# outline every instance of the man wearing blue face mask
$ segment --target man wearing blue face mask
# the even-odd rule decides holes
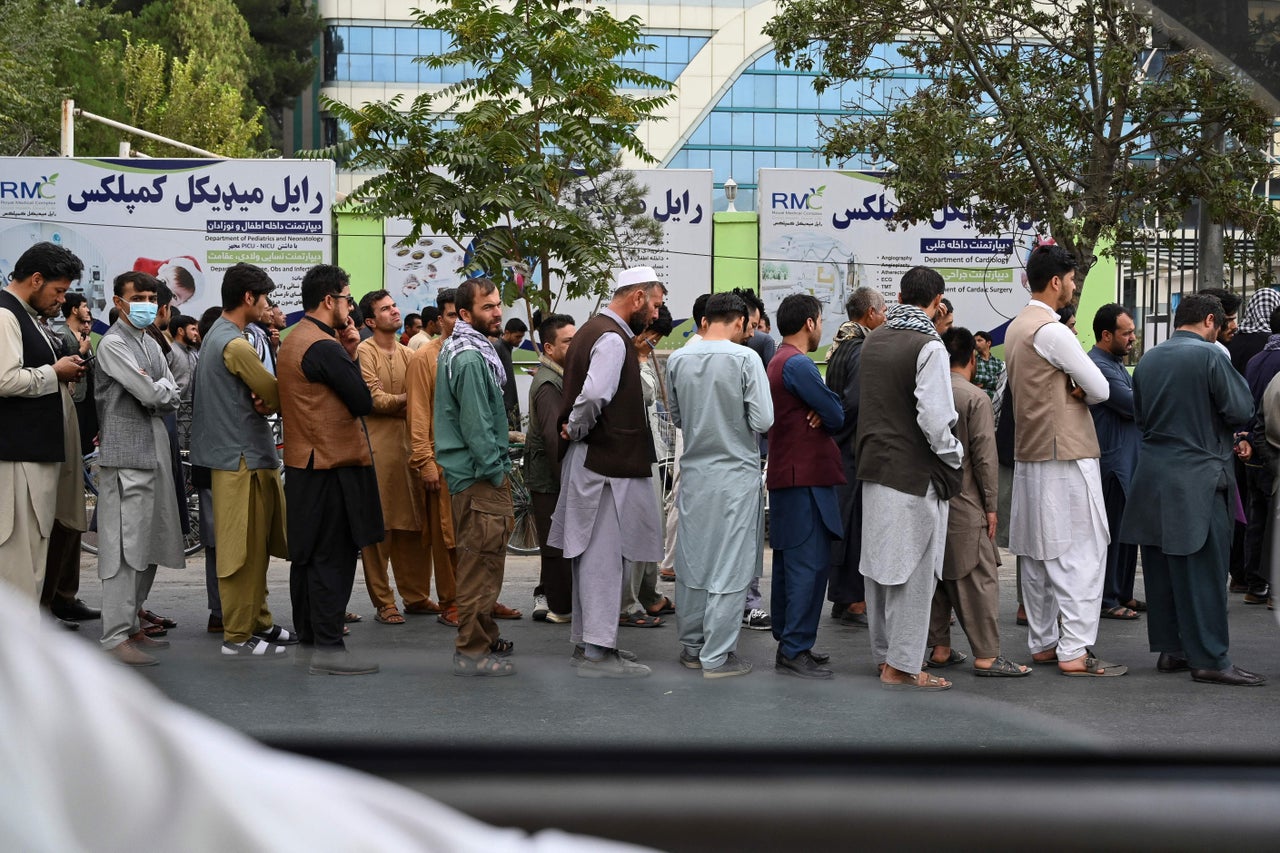
[[[120,317],[102,338],[98,348],[96,397],[100,426],[98,525],[99,541],[99,576],[103,583],[102,648],[124,665],[147,666],[158,662],[148,651],[169,645],[146,636],[139,621],[139,603],[146,600],[159,564],[177,568],[184,565],[183,541],[174,490],[172,463],[164,417],[179,406],[179,392],[159,345],[143,332],[156,318],[159,280],[145,273],[134,271],[119,275],[114,282],[114,303]]]

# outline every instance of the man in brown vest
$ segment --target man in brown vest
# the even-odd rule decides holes
[[[1028,620],[1028,645],[1036,662],[1056,662],[1063,674],[1075,676],[1122,676],[1128,668],[1099,660],[1088,649],[1096,640],[1109,535],[1099,469],[1099,447],[1089,405],[1107,400],[1110,392],[1107,380],[1082,349],[1073,332],[1059,321],[1057,311],[1073,300],[1077,260],[1058,245],[1044,244],[1033,250],[1025,269],[1032,298],[1007,329],[1005,340],[1008,376],[1015,414],[1015,465],[1010,526],[1010,551],[1021,557],[1023,598]]]
[[[951,431],[957,419],[950,387],[948,357],[934,326],[945,284],[940,274],[926,267],[914,267],[902,277],[898,304],[888,309],[886,323],[867,335],[861,358],[861,388],[856,453],[858,477],[863,488],[863,530],[859,567],[866,580],[867,609],[873,656],[884,689],[946,690],[951,682],[921,672],[933,593],[943,565],[948,516],[948,500],[960,487],[963,448]]]
[[[346,327],[353,306],[348,275],[337,266],[319,265],[306,272],[300,291],[305,315],[280,347],[277,369],[285,434],[285,483],[291,568],[290,588],[295,626],[302,644],[316,647],[309,670],[313,674],[358,675],[378,672],[378,665],[352,657],[343,642],[343,613],[352,590],[358,550],[383,540],[384,526],[370,446],[362,418],[373,410],[372,397],[357,364],[338,342],[335,330]]]
[[[656,318],[666,292],[651,267],[624,270],[609,305],[579,329],[566,358],[560,435],[569,446],[563,455],[560,493],[548,540],[573,561],[573,617],[571,638],[575,645],[573,660],[581,677],[643,677],[651,671],[616,648],[619,603],[624,575],[623,560],[652,561],[662,560],[662,535],[651,479],[654,450],[644,402],[639,360],[630,340]]]

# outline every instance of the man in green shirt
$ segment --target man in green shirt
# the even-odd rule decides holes
[[[436,460],[443,470],[450,491],[457,546],[457,600],[459,627],[454,658],[455,676],[503,676],[515,673],[512,663],[506,659],[514,645],[500,637],[493,616],[505,569],[505,546],[514,526],[507,417],[502,391],[507,371],[487,336],[497,336],[501,329],[503,307],[499,291],[491,280],[478,278],[465,281],[456,292],[457,322],[439,357],[434,412]]]

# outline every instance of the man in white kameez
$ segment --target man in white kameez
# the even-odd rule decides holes
[[[18,258],[7,286],[0,291],[0,578],[34,603],[40,599],[50,537],[54,527],[60,468],[66,458],[61,384],[81,378],[84,368],[78,355],[59,358],[39,325],[39,317],[56,314],[71,283],[79,278],[83,267],[79,259],[66,249],[48,242],[35,244]]]
[[[143,332],[155,319],[158,279],[137,271],[122,274],[114,280],[114,303],[121,316],[102,338],[98,349],[96,399],[100,423],[98,526],[99,540],[99,576],[103,584],[102,647],[119,662],[131,666],[150,666],[158,662],[146,650],[167,647],[168,643],[148,638],[142,631],[138,616],[139,603],[146,600],[159,564],[177,568],[184,566],[183,540],[175,497],[171,452],[163,416],[177,410],[181,396],[159,345]]]
[[[961,489],[963,447],[951,431],[957,420],[950,382],[949,357],[933,325],[945,288],[941,275],[926,267],[913,267],[902,278],[898,303],[888,310],[886,322],[866,336],[861,357],[861,388],[856,455],[863,496],[863,520],[860,569],[866,580],[867,612],[873,655],[884,689],[949,690],[950,682],[922,671],[933,594],[942,572],[947,534],[949,498]]]
[[[650,668],[634,661],[634,654],[617,650],[618,610],[624,576],[624,560],[655,561],[662,559],[662,532],[651,480],[654,452],[643,397],[639,360],[630,340],[656,318],[666,292],[651,267],[636,267],[624,271],[608,306],[577,330],[565,362],[563,405],[559,418],[562,439],[568,443],[561,464],[561,488],[548,540],[573,562],[573,611],[571,639],[576,646],[571,660],[581,677],[630,678],[648,676]]]
[[[1010,324],[1005,338],[1007,367],[1015,414],[1015,463],[1010,526],[1010,550],[1021,558],[1023,598],[1028,620],[1028,645],[1036,662],[1056,662],[1062,674],[1072,676],[1119,676],[1128,668],[1098,659],[1088,650],[1097,638],[1109,535],[1099,469],[1099,447],[1089,406],[1109,399],[1109,382],[1083,350],[1073,333],[1058,321],[1057,310],[1071,303],[1075,288],[1076,259],[1059,246],[1044,243],[1033,251],[1025,268],[1032,299]]]
[[[757,353],[739,344],[748,316],[747,304],[732,293],[716,293],[706,302],[706,325],[701,339],[674,352],[667,364],[671,418],[684,435],[683,485],[678,498],[679,528],[676,549],[676,600],[682,665],[702,671],[704,679],[748,674],[753,666],[735,655],[749,585],[763,570],[763,495],[760,476],[758,435],[772,427],[774,414],[768,379]]]

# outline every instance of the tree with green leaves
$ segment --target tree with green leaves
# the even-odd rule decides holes
[[[784,64],[816,74],[816,89],[859,80],[870,97],[822,130],[824,155],[838,163],[864,153],[887,172],[885,184],[897,194],[897,224],[924,222],[937,208],[972,206],[972,223],[991,234],[1008,227],[1010,219],[1029,220],[1053,233],[1055,239],[1089,266],[1100,244],[1110,242],[1122,254],[1158,222],[1166,231],[1176,229],[1193,201],[1199,199],[1214,220],[1239,225],[1253,237],[1251,266],[1262,280],[1271,280],[1270,260],[1280,249],[1280,218],[1258,191],[1268,174],[1273,117],[1252,99],[1244,80],[1216,69],[1208,57],[1195,49],[1150,50],[1151,18],[1126,0],[1007,0],[985,4],[959,0],[781,0],[780,12],[766,27]],[[897,41],[886,60],[877,47]],[[1136,251],[1125,259],[1143,263]]]
[[[249,83],[254,97],[265,109],[273,144],[280,148],[283,131],[283,109],[294,105],[296,98],[312,83],[318,62],[313,49],[324,28],[324,23],[315,5],[308,0],[235,0],[236,5],[248,25],[248,32],[251,39]]]
[[[449,46],[443,54],[417,59],[431,68],[464,67],[463,82],[417,96],[405,110],[400,99],[354,107],[326,99],[323,107],[350,129],[350,140],[314,155],[345,157],[350,167],[378,172],[347,199],[351,210],[372,217],[400,217],[411,221],[410,243],[424,233],[445,234],[474,249],[469,269],[484,271],[502,284],[504,302],[527,299],[528,309],[553,307],[558,298],[598,295],[608,292],[611,268],[620,264],[616,243],[601,225],[599,192],[594,203],[582,204],[583,193],[613,169],[621,151],[642,162],[653,162],[634,129],[672,99],[669,82],[619,63],[626,56],[646,50],[639,18],[616,19],[603,8],[587,9],[566,0],[442,0],[432,12],[418,14],[418,25],[445,32]],[[622,211],[635,202],[622,198],[609,201]]]

